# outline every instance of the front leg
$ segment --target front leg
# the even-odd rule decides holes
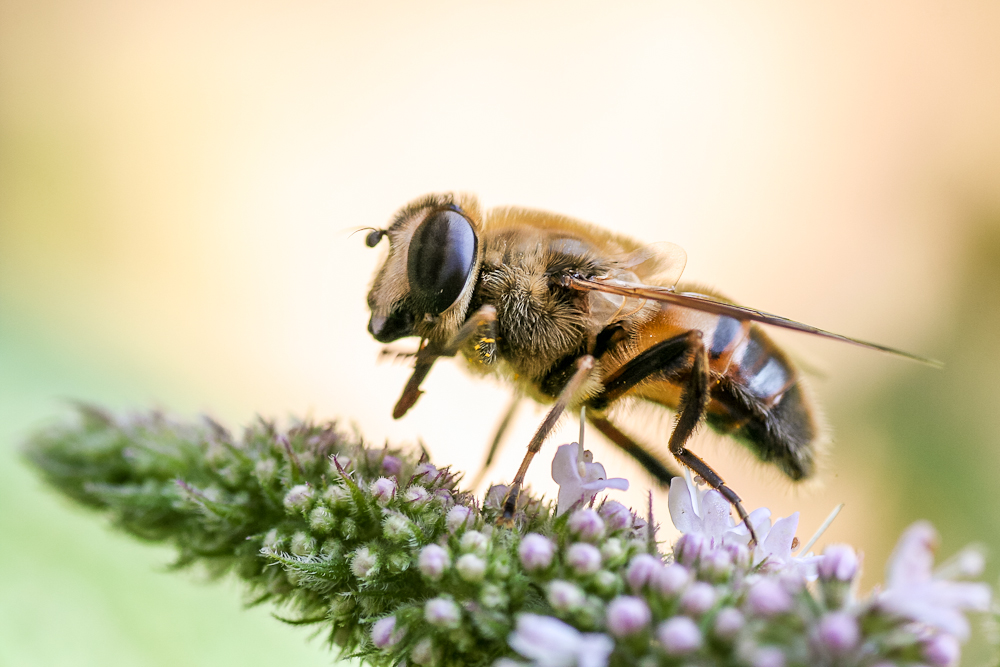
[[[398,419],[405,415],[423,393],[419,386],[428,374],[437,358],[444,356],[453,356],[485,325],[489,330],[482,339],[495,346],[496,309],[490,305],[484,305],[471,316],[448,342],[442,347],[437,348],[429,344],[423,344],[416,354],[414,370],[393,410],[393,418]]]
[[[554,404],[549,411],[530,442],[521,464],[509,488],[503,507],[503,514],[497,522],[504,525],[512,524],[520,491],[523,485],[527,470],[533,459],[567,407],[576,396],[593,369],[595,364],[595,359],[589,355],[585,355],[578,358],[575,362],[575,372],[562,389]]]

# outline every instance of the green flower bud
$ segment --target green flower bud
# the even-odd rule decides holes
[[[292,537],[290,551],[297,556],[307,556],[316,553],[316,540],[303,532],[297,532]]]
[[[309,516],[310,527],[314,530],[321,533],[326,534],[330,532],[335,528],[337,523],[336,518],[332,512],[327,508],[323,506],[318,506],[312,510]]]

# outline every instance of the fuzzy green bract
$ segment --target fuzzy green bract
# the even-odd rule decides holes
[[[744,665],[748,666],[922,664],[944,667],[957,661],[967,611],[986,609],[990,593],[984,585],[941,577],[931,571],[933,532],[925,523],[909,530],[898,549],[890,576],[907,583],[863,599],[856,596],[857,559],[849,546],[833,546],[820,556],[801,559],[760,555],[728,526],[716,537],[699,514],[715,501],[703,491],[680,489],[672,513],[684,509],[690,532],[666,555],[659,552],[655,527],[615,501],[561,512],[524,494],[512,525],[499,525],[504,490],[494,488],[482,503],[458,487],[459,475],[431,464],[421,452],[369,445],[333,424],[298,423],[284,429],[260,420],[237,438],[209,419],[197,424],[177,423],[157,413],[121,418],[84,406],[74,420],[35,435],[24,449],[27,457],[51,485],[77,502],[104,512],[116,527],[143,539],[171,543],[176,549],[179,568],[199,564],[216,576],[231,572],[246,582],[252,603],[273,602],[290,622],[315,625],[339,651],[373,665],[535,665],[549,667],[624,665]]]

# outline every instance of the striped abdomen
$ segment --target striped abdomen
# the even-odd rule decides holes
[[[649,321],[640,326],[639,343],[641,349],[693,329],[701,330],[708,354],[713,381],[706,422],[716,431],[735,438],[748,446],[760,460],[776,465],[794,481],[813,474],[815,449],[819,435],[812,407],[804,393],[798,373],[787,357],[759,327],[728,317],[709,314],[662,304],[658,313]],[[676,410],[681,394],[680,377],[650,382],[637,388],[633,394]]]

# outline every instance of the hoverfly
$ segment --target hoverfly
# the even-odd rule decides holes
[[[390,250],[369,291],[370,333],[382,344],[413,335],[421,338],[412,373],[393,412],[394,419],[402,417],[421,395],[420,385],[437,359],[461,354],[476,371],[494,373],[513,382],[521,393],[552,406],[531,441],[505,501],[504,517],[511,519],[528,465],[566,408],[582,408],[588,422],[664,484],[677,474],[676,469],[618,427],[609,416],[609,409],[626,396],[676,411],[677,419],[667,445],[674,458],[724,495],[744,522],[747,516],[739,497],[709,465],[685,446],[701,422],[747,446],[758,459],[774,465],[794,481],[813,475],[820,431],[813,407],[794,365],[756,323],[808,333],[935,364],[915,355],[843,336],[731,303],[716,294],[687,291],[677,284],[686,263],[686,252],[672,244],[645,246],[625,236],[560,215],[525,208],[503,207],[483,211],[473,195],[433,194],[412,202],[396,213],[387,229],[372,229],[365,243],[372,248],[387,236]]]

